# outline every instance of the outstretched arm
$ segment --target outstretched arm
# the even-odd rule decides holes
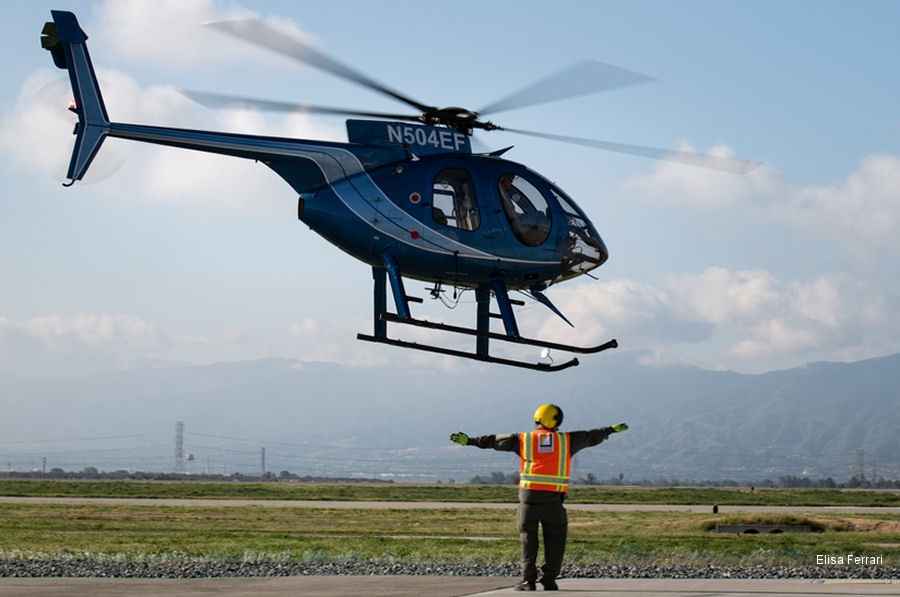
[[[519,453],[519,438],[518,434],[490,435],[471,437],[462,432],[457,432],[450,435],[451,441],[460,445],[469,445],[484,449],[492,449],[500,451],[509,451]]]
[[[621,432],[628,429],[628,425],[624,423],[620,423],[612,426],[594,429],[586,431],[576,431],[570,433],[571,441],[571,453],[573,454],[585,448],[594,446],[602,442],[614,433]]]

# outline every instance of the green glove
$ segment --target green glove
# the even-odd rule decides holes
[[[469,437],[465,433],[461,432],[457,432],[450,435],[451,441],[460,445],[464,446],[468,445]]]
[[[621,424],[616,424],[611,427],[614,433],[617,432],[621,432],[626,430],[630,427],[625,423],[619,423]]]

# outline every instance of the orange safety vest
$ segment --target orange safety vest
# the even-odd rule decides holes
[[[524,489],[548,491],[563,493],[567,491],[569,481],[571,464],[570,438],[568,433],[541,429],[530,432],[520,433],[520,487]]]

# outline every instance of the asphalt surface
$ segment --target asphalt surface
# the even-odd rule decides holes
[[[301,595],[305,597],[483,597],[522,594],[513,590],[514,579],[475,577],[365,577],[331,576],[327,577],[305,577],[233,579],[150,580],[144,579],[0,578],[0,597],[123,597],[153,595],[164,595],[172,597],[207,597],[211,595],[227,597],[284,597]],[[580,597],[634,597],[638,595],[664,597],[776,597],[814,595],[846,596],[869,595],[900,595],[900,581],[756,580],[708,579],[698,580],[560,579],[559,594],[576,594]]]
[[[376,508],[389,509],[470,509],[475,508],[516,510],[516,502],[501,503],[471,502],[408,502],[386,501],[343,501],[194,499],[99,498],[55,497],[22,497],[0,496],[0,503],[30,503],[144,505],[158,506],[227,507],[253,506],[270,507],[352,509]],[[878,513],[900,514],[900,507],[786,506],[719,506],[719,514],[733,512],[768,512],[772,513],[787,512]],[[684,512],[712,512],[713,505],[617,504],[588,504],[566,503],[567,510],[600,511],[661,511]]]

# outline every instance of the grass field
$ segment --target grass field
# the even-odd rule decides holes
[[[332,484],[290,483],[110,481],[70,481],[0,480],[0,495],[40,497],[176,498],[288,500],[389,501],[416,501],[514,503],[517,499],[517,487],[492,485]],[[705,504],[763,506],[887,506],[900,507],[900,491],[866,491],[827,489],[754,489],[686,488],[655,488],[588,486],[572,486],[567,501],[573,503],[634,504]]]
[[[148,557],[245,558],[302,561],[401,561],[456,562],[460,561],[515,562],[519,555],[519,541],[515,526],[515,489],[472,486],[314,486],[169,483],[0,483],[0,495],[146,497],[147,504],[118,504],[0,503],[0,557]],[[900,517],[890,512],[869,514],[725,514],[678,512],[591,512],[571,510],[567,561],[626,564],[651,562],[665,564],[813,565],[817,554],[882,555],[886,566],[900,566]],[[153,503],[153,498],[167,497],[388,500],[393,499],[424,499],[440,501],[508,501],[510,508],[434,509],[367,509],[248,506],[164,506]],[[715,490],[660,490],[612,490],[608,488],[575,488],[572,498],[611,501],[610,496],[646,503],[686,503],[697,497],[704,503],[748,500],[756,506],[764,499],[773,505],[825,500],[821,492],[786,491],[722,492]],[[717,534],[713,531],[716,522],[811,523],[819,533],[741,536]],[[886,497],[859,492],[842,492],[841,505],[868,505]],[[887,494],[894,506],[898,495]]]

